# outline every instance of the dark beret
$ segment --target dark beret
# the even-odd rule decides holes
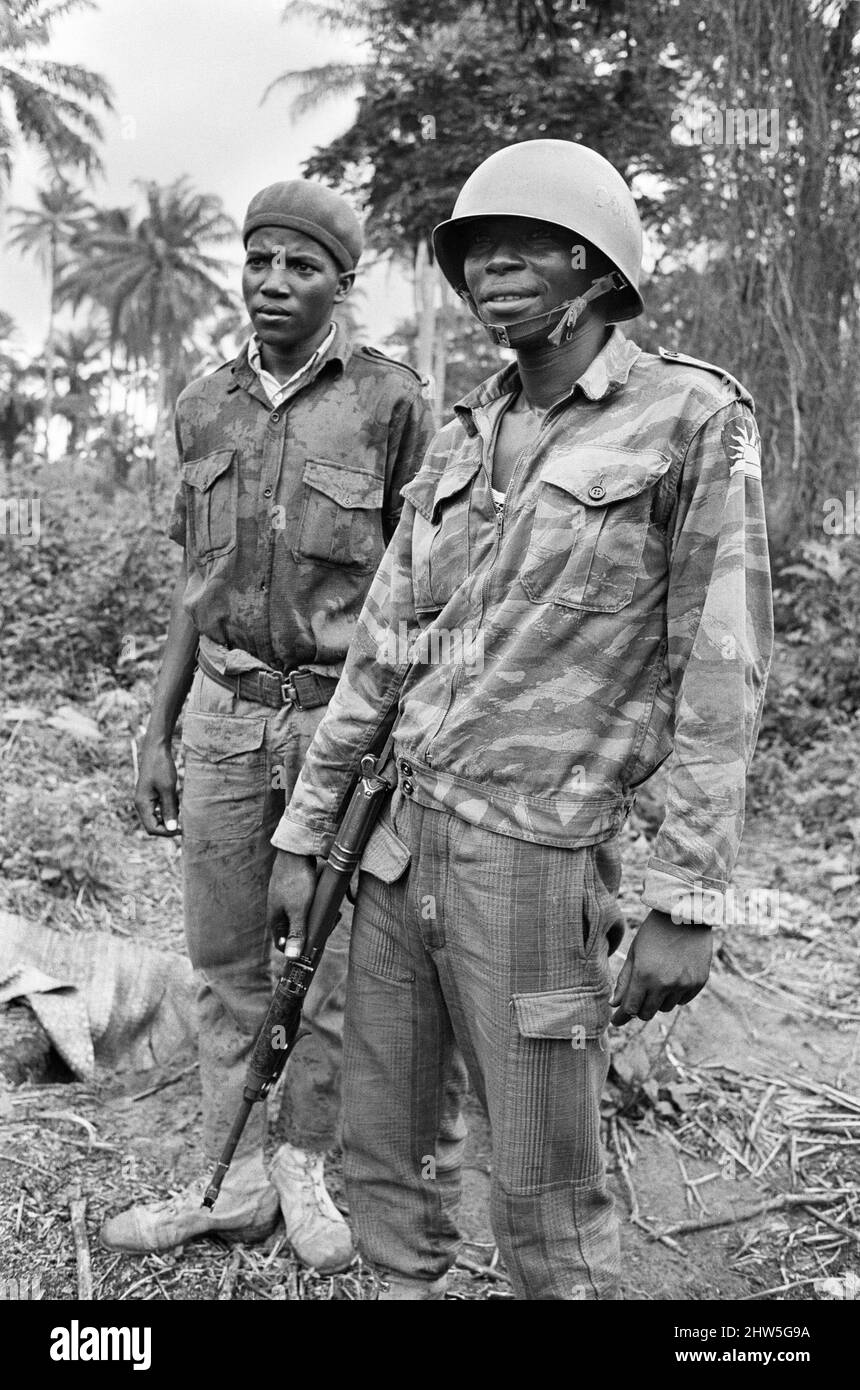
[[[321,184],[299,179],[273,184],[257,193],[249,204],[243,226],[243,242],[246,246],[253,230],[265,227],[283,227],[298,231],[316,240],[332,254],[342,271],[354,270],[362,251],[363,241],[361,228],[357,218],[345,199]]]

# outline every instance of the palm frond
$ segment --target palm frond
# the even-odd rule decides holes
[[[364,29],[367,25],[368,13],[374,8],[373,0],[365,0],[365,4],[358,4],[354,1],[337,5],[322,3],[322,0],[289,0],[282,11],[281,22],[286,23],[293,19],[301,20],[306,19],[335,31],[342,30]]]
[[[170,374],[185,342],[192,339],[199,323],[218,309],[235,313],[238,301],[224,285],[225,262],[209,248],[237,235],[238,230],[217,196],[196,191],[186,175],[163,187],[151,180],[138,182],[144,203],[143,214],[135,221],[122,208],[93,213],[72,247],[72,263],[62,268],[58,281],[58,295],[77,308],[86,301],[102,306],[108,317],[111,342],[122,344],[129,358]]]
[[[114,110],[112,89],[105,77],[79,66],[45,60],[41,60],[38,65],[38,72],[43,85],[53,88],[58,92],[66,91],[89,101],[96,101],[110,111]]]
[[[9,181],[12,170],[12,157],[16,136],[42,149],[57,173],[70,166],[92,173],[102,168],[94,145],[101,139],[101,126],[90,107],[95,104],[112,111],[112,92],[105,78],[85,68],[35,55],[50,42],[52,26],[72,11],[92,7],[90,0],[0,0],[0,89],[9,99],[0,105],[0,187]]]
[[[312,68],[287,71],[276,78],[267,86],[261,99],[261,106],[273,91],[282,87],[300,88],[290,104],[290,114],[297,119],[318,107],[331,98],[348,93],[363,85],[370,70],[369,63],[331,63]]]

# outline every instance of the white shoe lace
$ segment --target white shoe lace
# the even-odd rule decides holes
[[[311,1197],[319,1217],[340,1226],[344,1224],[344,1218],[335,1205],[325,1185],[324,1168],[324,1157],[293,1148],[289,1154],[281,1153],[276,1160],[273,1170],[273,1176],[278,1175],[294,1197],[300,1202],[303,1194]],[[305,1216],[310,1217],[309,1211]]]
[[[165,1216],[176,1214],[180,1214],[183,1208],[190,1205],[201,1205],[204,1188],[204,1184],[198,1181],[180,1190],[172,1191],[169,1197],[143,1204],[152,1215]]]

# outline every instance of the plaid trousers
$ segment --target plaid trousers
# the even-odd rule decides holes
[[[350,1210],[360,1250],[381,1273],[432,1283],[452,1266],[460,1239],[456,1224],[462,1152],[453,1111],[462,1062],[489,1117],[493,1143],[491,1221],[518,1299],[614,1299],[619,1272],[618,1228],[606,1182],[599,1127],[599,1103],[608,1068],[609,975],[607,932],[619,919],[620,858],[616,840],[576,850],[537,845],[483,830],[439,808],[421,806],[403,792],[403,770],[383,829],[393,853],[366,857],[353,923],[344,1035],[344,1167]]]

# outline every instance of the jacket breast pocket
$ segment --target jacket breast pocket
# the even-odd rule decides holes
[[[412,574],[414,606],[417,614],[439,612],[465,582],[471,569],[470,511],[472,483],[477,467],[469,461],[466,466],[456,466],[440,476],[430,499],[425,478],[417,478],[402,490],[402,496],[416,507],[412,538]]]
[[[384,550],[381,513],[384,499],[384,480],[371,473],[323,459],[308,458],[303,471],[303,503],[293,558],[369,572],[376,571]]]
[[[189,549],[194,558],[203,561],[213,560],[229,553],[236,547],[237,538],[238,466],[235,460],[235,449],[226,449],[213,452],[201,458],[184,462],[182,466],[182,477],[186,493]]]
[[[531,535],[520,577],[524,591],[533,603],[550,603],[582,611],[614,613],[630,604],[641,566],[656,484],[671,462],[656,454],[625,455],[615,450],[596,451],[548,460],[540,481]]]

